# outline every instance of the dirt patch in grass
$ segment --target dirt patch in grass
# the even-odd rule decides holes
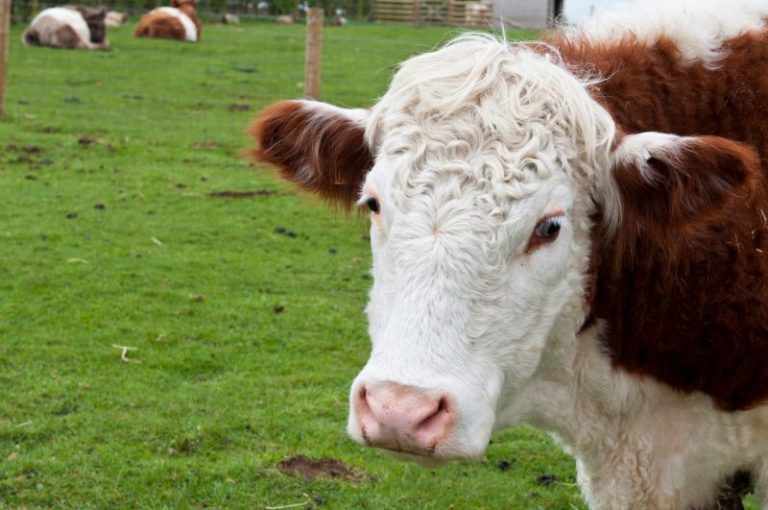
[[[271,196],[275,195],[276,191],[265,189],[260,189],[258,190],[245,191],[231,190],[214,191],[207,194],[208,196],[220,198],[231,198],[238,199]]]
[[[11,152],[22,152],[26,154],[38,154],[43,152],[43,148],[39,146],[33,145],[29,145],[21,147],[11,144],[5,146],[6,151]]]
[[[85,146],[89,146],[94,144],[97,143],[98,139],[94,136],[88,135],[83,135],[79,137],[78,142],[81,145]]]
[[[339,460],[330,458],[312,459],[302,455],[296,455],[288,458],[278,463],[277,467],[283,473],[310,481],[314,480],[320,476],[324,476],[336,480],[342,480],[356,482],[361,482],[371,479],[362,470],[348,465]]]
[[[242,111],[248,111],[252,108],[250,104],[242,103],[234,103],[229,105],[228,109],[233,112]]]
[[[193,148],[200,149],[216,149],[220,147],[220,143],[213,141],[202,141],[204,142],[199,142],[192,145]]]

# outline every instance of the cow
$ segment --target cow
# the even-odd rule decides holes
[[[524,422],[550,434],[576,459],[578,485],[589,507],[596,509],[679,509],[717,507],[724,490],[752,485],[764,508],[768,503],[768,2],[757,0],[645,0],[574,27],[558,27],[535,43],[511,43],[489,35],[464,35],[441,48],[403,62],[382,98],[370,109],[350,109],[308,100],[280,101],[259,114],[250,129],[258,144],[249,155],[278,167],[281,176],[341,207],[359,206],[370,215],[373,283],[366,310],[372,347],[369,360],[351,385],[347,432],[357,443],[383,449],[398,457],[429,463],[482,457],[493,431]]]
[[[106,40],[105,9],[99,9],[78,5],[66,5],[68,6],[48,8],[42,11],[32,20],[29,27],[23,33],[22,38],[23,44],[46,46],[57,48],[80,49],[93,49],[104,50],[110,47]]]
[[[202,25],[196,14],[195,0],[171,0],[171,7],[159,7],[145,14],[139,21],[134,31],[134,37],[164,38],[175,39],[190,42],[198,42],[200,38]]]
[[[112,28],[116,28],[121,26],[128,21],[129,15],[127,12],[107,11],[105,18],[105,26]]]

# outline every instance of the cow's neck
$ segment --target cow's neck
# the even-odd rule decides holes
[[[537,372],[504,417],[511,421],[519,420],[550,433],[577,459],[579,483],[591,508],[637,508],[637,501],[646,501],[644,508],[708,508],[725,476],[740,469],[749,469],[756,456],[751,441],[723,453],[724,441],[736,426],[745,426],[756,421],[759,411],[742,413],[726,418],[714,408],[711,399],[702,394],[686,395],[648,377],[635,375],[614,366],[604,351],[600,338],[605,325],[598,322],[573,337],[556,339],[544,354]],[[717,460],[723,471],[711,469],[713,457]],[[660,500],[645,500],[651,493]],[[691,442],[691,437],[700,437],[701,443]],[[681,483],[679,477],[685,477],[686,483]]]

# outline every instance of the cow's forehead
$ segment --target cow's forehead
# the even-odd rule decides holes
[[[615,135],[615,126],[610,116],[587,92],[588,83],[567,71],[552,52],[475,35],[459,39],[439,50],[409,59],[401,66],[388,91],[372,109],[366,127],[366,135],[380,162],[384,162],[391,172],[407,172],[400,179],[441,178],[441,174],[428,173],[448,166],[476,181],[506,181],[519,181],[523,189],[533,179],[548,179],[554,170],[580,181],[595,180],[594,171],[606,166],[609,150]]]

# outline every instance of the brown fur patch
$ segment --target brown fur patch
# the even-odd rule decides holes
[[[684,135],[717,135],[749,144],[764,158],[762,162],[750,147],[720,138],[701,137],[681,153],[678,160],[650,159],[649,164],[657,180],[652,184],[641,178],[639,169],[627,166],[614,169],[623,205],[623,219],[615,234],[597,226],[594,232],[592,318],[604,319],[608,326],[603,341],[616,366],[631,372],[651,376],[685,392],[701,391],[710,395],[722,410],[738,410],[755,406],[768,399],[768,197],[765,188],[768,147],[768,33],[745,34],[723,44],[727,54],[717,69],[707,69],[701,62],[685,67],[678,49],[670,40],[661,39],[650,49],[631,38],[613,46],[584,42],[576,44],[557,41],[567,61],[575,68],[597,70],[607,78],[593,93],[610,111],[622,132],[660,131]]]
[[[609,78],[594,89],[594,97],[605,105],[621,128],[628,133],[647,131],[657,131],[682,135],[716,135],[747,143],[757,148],[761,158],[768,156],[768,77],[766,66],[768,59],[768,30],[744,34],[724,43],[726,54],[716,69],[708,69],[700,62],[687,66],[683,62],[681,54],[674,42],[663,37],[650,47],[630,37],[616,44],[597,43],[593,41],[569,42],[555,36],[554,43],[575,72],[596,71]]]
[[[364,129],[341,115],[309,107],[299,101],[284,101],[271,106],[257,116],[250,128],[250,132],[260,143],[260,148],[248,152],[251,158],[265,161],[276,165],[284,178],[294,182],[304,189],[318,194],[332,202],[349,209],[357,198],[364,178],[373,163],[373,157],[364,140]]]
[[[134,31],[134,37],[165,38],[184,40],[186,36],[186,31],[183,25],[179,19],[161,12],[151,12],[146,14],[141,18]]]
[[[134,37],[165,38],[181,40],[186,40],[186,31],[183,25],[179,19],[160,11],[154,10],[142,16],[134,31]],[[195,6],[193,1],[181,1],[173,0],[171,5],[186,14],[197,28],[197,42],[201,37],[202,24],[196,14]]]

